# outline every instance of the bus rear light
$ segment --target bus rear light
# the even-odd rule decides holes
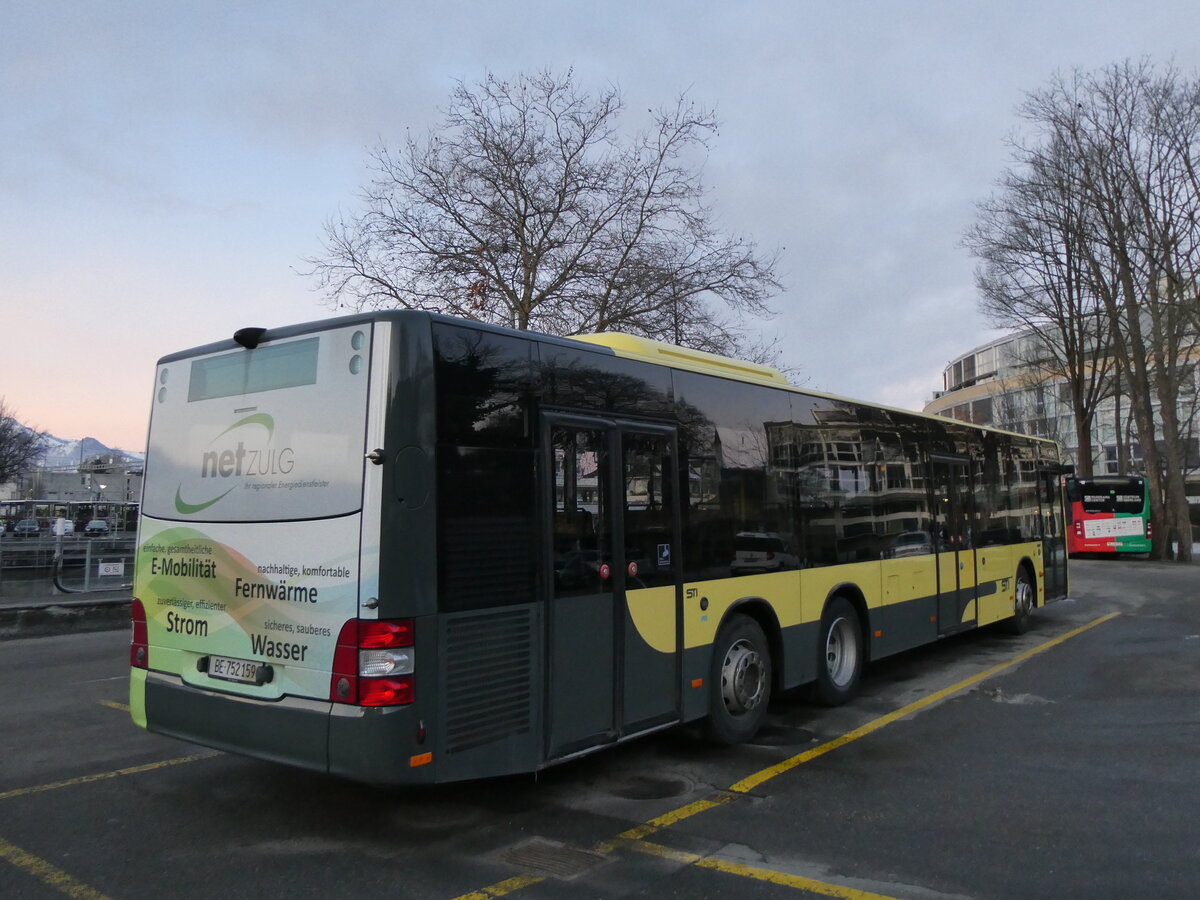
[[[147,620],[144,607],[141,600],[134,598],[131,605],[131,632],[130,663],[131,667],[144,669],[148,668],[148,633]]]
[[[344,623],[337,640],[330,682],[329,699],[335,702],[375,707],[413,703],[415,659],[413,623],[411,619],[387,620],[367,620],[351,619]]]
[[[399,705],[407,704],[413,702],[413,681],[411,675],[398,678],[363,678],[359,683],[359,705],[371,707]]]
[[[386,620],[360,621],[358,643],[359,648],[366,649],[413,646],[413,625],[411,620]]]
[[[1152,523],[1147,520],[1145,529],[1146,539],[1152,539]]]
[[[396,675],[411,675],[414,670],[414,654],[412,648],[403,648],[396,650],[370,650],[360,649],[358,656],[358,677],[364,677],[391,676]]]

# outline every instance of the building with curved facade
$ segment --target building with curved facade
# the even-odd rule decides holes
[[[1065,463],[1077,466],[1080,456],[1067,381],[1048,374],[1042,362],[1048,358],[1037,332],[1028,331],[999,338],[975,348],[950,362],[943,371],[943,386],[924,407],[924,411],[964,421],[1054,439],[1062,445]],[[1120,459],[1128,457],[1127,469],[1140,470],[1141,452],[1128,398],[1118,393],[1101,402],[1093,423],[1091,455],[1094,474],[1120,474]],[[1182,422],[1195,416],[1200,387],[1200,371],[1193,371],[1189,395],[1181,400],[1180,413]],[[1195,431],[1188,441],[1189,482],[1194,482],[1195,493],[1200,494],[1200,458]]]

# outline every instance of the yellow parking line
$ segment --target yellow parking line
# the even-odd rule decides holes
[[[885,895],[859,890],[780,872],[710,857],[698,860],[695,864],[697,867],[711,869],[734,875],[753,879],[844,900],[896,900]]]
[[[0,793],[0,801],[18,797],[120,777],[142,773],[167,767],[185,764],[220,755],[220,751],[215,750],[167,760],[69,779],[64,781],[15,789]]]
[[[101,705],[111,709],[128,713],[130,709],[129,705],[115,701],[107,700],[96,701]]]
[[[749,792],[767,781],[796,767],[874,732],[883,727],[991,677],[1088,630],[1117,617],[1121,613],[1113,612],[1030,649],[1009,660],[991,667],[984,671],[871,721],[860,727],[771,767],[751,775],[730,786],[729,790],[738,793]]]
[[[47,885],[76,900],[109,900],[105,895],[86,885],[44,860],[0,838],[0,859],[3,859]]]
[[[729,802],[730,796],[717,794],[664,814],[622,833],[615,838],[595,845],[597,852],[609,853],[622,844],[647,852],[703,867],[847,900],[892,900],[884,896],[727,861],[697,857],[646,842],[643,838],[686,818]],[[731,792],[746,793],[775,777],[963,690],[1121,615],[1114,611],[1036,646],[1004,662],[867,723],[828,742],[740,780],[729,788]],[[481,900],[506,894],[543,879],[529,877],[524,884],[518,884],[522,879],[514,878],[460,897],[455,900]]]
[[[625,845],[639,852],[680,863],[714,870],[741,877],[745,877],[845,900],[896,900],[887,896],[769,869],[749,865],[715,857],[704,857],[698,854],[680,851],[650,841],[627,841]]]
[[[667,813],[619,834],[614,839],[596,844],[595,851],[603,853],[609,853],[617,846],[624,843],[640,840],[663,828],[669,827],[677,822],[694,815],[727,803],[732,799],[731,796],[718,794],[692,803]]]
[[[626,842],[626,846],[645,854],[650,855],[691,866],[703,859],[701,855],[673,849],[653,842],[639,840]]]

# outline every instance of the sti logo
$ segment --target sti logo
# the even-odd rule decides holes
[[[242,418],[217,435],[210,444],[213,448],[202,453],[200,460],[200,479],[217,479],[213,487],[218,493],[198,502],[190,502],[182,497],[182,483],[176,488],[175,507],[180,514],[193,515],[213,506],[233,490],[236,484],[225,487],[227,479],[286,474],[293,470],[295,462],[293,448],[270,448],[274,430],[274,420],[269,414],[257,413]],[[259,445],[246,446],[246,440],[262,436],[259,427],[265,430],[265,440]],[[224,438],[231,435],[237,438],[236,446]],[[250,434],[240,429],[252,429]]]

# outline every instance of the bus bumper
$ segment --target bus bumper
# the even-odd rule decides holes
[[[363,708],[323,701],[290,697],[269,702],[199,689],[183,683],[178,677],[149,671],[144,684],[145,726],[148,730],[221,750],[375,784],[420,784],[434,782],[435,766],[419,764],[429,760],[418,734],[419,725],[416,712],[407,707]]]

